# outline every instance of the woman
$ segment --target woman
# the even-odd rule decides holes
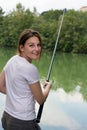
[[[40,58],[41,54],[42,48],[41,38],[38,32],[30,29],[27,30],[25,30],[21,35],[19,39],[18,50],[18,55],[13,56],[7,63],[4,68],[0,76],[0,90],[2,93],[6,93],[6,101],[5,110],[3,114],[2,121],[2,125],[4,129],[5,130],[41,130],[39,126],[36,122],[35,120],[36,116],[35,111],[35,99],[40,105],[44,103],[49,93],[51,86],[51,85],[49,82],[45,81],[44,86],[45,86],[44,91],[42,91],[39,79],[38,71],[36,67],[32,64],[32,60],[36,60]],[[6,85],[6,90],[5,88]]]

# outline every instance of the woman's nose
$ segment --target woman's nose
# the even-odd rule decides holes
[[[35,46],[35,49],[38,50],[40,48],[37,46]]]

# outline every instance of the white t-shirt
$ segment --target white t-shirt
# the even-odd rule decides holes
[[[36,118],[35,109],[35,102],[34,97],[29,86],[29,84],[32,84],[39,81],[39,78],[37,68],[31,63],[30,63],[24,58],[17,55],[14,56],[9,60],[4,68],[5,72],[7,95],[6,96],[6,100],[5,111],[9,114],[16,118],[23,120],[32,120]]]

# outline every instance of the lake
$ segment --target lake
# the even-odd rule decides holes
[[[42,129],[43,130],[49,130],[47,129],[54,130],[87,130],[87,85],[87,60],[87,55],[76,54],[62,53],[57,52],[54,62],[50,79],[52,82],[52,88],[48,97],[44,105],[44,107],[41,119],[40,125]],[[43,52],[42,57],[40,60],[41,61],[34,62],[38,68],[40,74],[41,82],[42,83],[47,77],[48,70],[52,54],[49,52]],[[0,48],[0,71],[1,71],[8,59],[16,53],[16,50],[12,48]],[[0,93],[0,119],[1,117],[4,109],[5,101],[5,97],[4,95]],[[36,112],[38,111],[38,107],[39,107],[36,103]],[[1,123],[0,124],[0,130],[2,130]]]

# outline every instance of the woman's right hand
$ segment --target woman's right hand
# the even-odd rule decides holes
[[[46,88],[50,89],[52,85],[51,82],[45,81],[44,80],[44,84],[43,88],[46,89]]]
[[[51,82],[45,81],[44,84],[43,88],[44,87],[43,95],[44,93],[45,101],[46,99],[47,98],[50,91],[52,85]]]

